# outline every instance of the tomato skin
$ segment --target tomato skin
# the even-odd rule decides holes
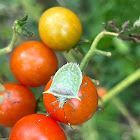
[[[65,140],[67,139],[65,134],[64,132],[57,122],[51,118],[47,116],[48,117],[45,117],[45,115],[39,114],[32,114],[27,116],[26,116],[21,119],[16,123],[12,129],[11,133],[10,134],[9,140]],[[41,121],[37,122],[39,120]],[[44,117],[46,118],[42,118]],[[41,120],[39,119],[43,119]]]
[[[0,124],[5,125],[3,126],[11,127],[21,118],[29,114],[31,114],[35,112],[36,106],[36,100],[34,95],[31,90],[24,86],[20,84],[16,83],[9,83],[2,85],[5,87],[6,91],[6,92],[1,92],[0,91],[0,96],[4,96],[4,100],[1,104],[0,102]],[[7,94],[7,90],[8,92]]]
[[[106,88],[102,87],[98,87],[97,90],[98,94],[102,99],[107,93],[107,92]]]
[[[63,7],[54,7],[45,11],[42,15],[39,22],[39,33],[42,40],[46,45],[52,49],[59,51],[61,51],[68,50],[76,45],[80,39],[82,34],[82,26],[80,21],[76,15],[71,11],[70,10]]]
[[[74,109],[67,101],[64,106],[64,111],[63,112],[63,108],[57,108],[57,109],[55,113],[51,113],[52,112],[53,112],[54,109],[50,104],[56,100],[58,100],[51,94],[47,93],[43,94],[43,99],[44,105],[48,113],[50,113],[52,114],[49,114],[53,117],[52,118],[62,123],[68,124],[66,120],[67,117],[68,122],[72,125],[78,125],[83,123],[90,119],[95,112],[97,108],[98,102],[98,97],[96,89],[94,85],[90,79],[86,76],[84,76],[85,81],[86,79],[87,84],[81,88],[80,89],[78,95],[79,96],[88,95],[81,99],[81,101],[77,99],[73,99],[69,100],[76,108],[77,109],[73,112],[73,116],[72,113],[72,112]],[[52,81],[52,79],[50,79],[50,80],[46,86],[44,91],[45,91],[50,88]],[[58,107],[58,102],[52,105],[56,108],[57,107]],[[82,85],[86,82],[83,80],[81,85]],[[64,112],[65,110],[65,116],[64,116]],[[88,96],[90,97],[87,97]],[[65,117],[66,116],[66,119]]]
[[[58,61],[56,56],[54,52],[44,44],[40,42],[36,41],[28,41],[30,42],[26,42],[18,46],[13,52],[10,63],[11,69],[15,77],[18,81],[24,85],[32,87],[36,87],[41,86],[46,84],[52,75],[56,72],[58,65]]]

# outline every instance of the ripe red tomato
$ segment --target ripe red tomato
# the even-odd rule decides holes
[[[81,37],[82,31],[82,26],[80,21],[78,17],[71,11],[70,10],[63,7],[54,7],[45,11],[42,15],[39,22],[39,33],[42,40],[46,45],[52,49],[60,51],[68,50],[73,47],[77,44]]]
[[[73,113],[73,115],[72,116],[72,112],[74,109],[67,101],[64,105],[64,110],[63,112],[63,108],[57,108],[58,106],[58,102],[52,105],[57,109],[55,113],[53,112],[54,110],[54,109],[51,105],[51,103],[57,100],[56,97],[51,94],[47,93],[43,94],[43,101],[46,109],[48,113],[51,113],[52,118],[53,118],[58,121],[62,123],[69,124],[67,123],[69,122],[72,125],[78,125],[83,123],[90,119],[95,112],[97,108],[98,102],[98,97],[97,93],[96,88],[91,80],[86,76],[84,76],[85,81],[86,79],[87,84],[79,89],[78,96],[88,95],[82,98],[81,101],[77,99],[72,99],[68,101],[72,104],[73,104],[74,107],[76,107],[76,109]],[[50,88],[52,81],[52,79],[50,79],[50,80],[46,86],[44,91],[48,90]],[[83,80],[81,85],[82,85],[86,82]],[[67,117],[65,119],[65,116]],[[65,111],[65,115],[64,114]]]
[[[65,140],[67,139],[65,134],[63,130],[57,122],[51,118],[47,116],[46,118],[45,115],[39,114],[32,114],[27,116],[26,116],[21,119],[16,123],[12,129],[12,130],[10,134],[9,140]],[[37,122],[39,120],[41,121]],[[43,119],[41,120],[39,119]]]
[[[3,96],[4,98],[3,102],[0,103],[0,124],[4,125],[5,126],[11,127],[21,118],[29,114],[31,114],[35,112],[36,106],[36,100],[34,95],[31,90],[24,86],[20,84],[16,83],[8,83],[3,85],[5,87],[6,91],[4,92],[0,92],[0,96]]]
[[[106,95],[107,91],[104,87],[98,87],[97,89],[98,95],[102,98]]]
[[[19,82],[27,86],[36,87],[41,86],[47,83],[51,76],[56,72],[58,65],[58,61],[56,56],[54,52],[44,44],[40,42],[36,41],[28,41],[30,42],[26,42],[18,46],[14,51],[11,57],[10,66],[11,64],[11,69],[14,75]]]

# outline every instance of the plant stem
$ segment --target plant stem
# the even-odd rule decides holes
[[[104,53],[102,52],[104,51],[97,50],[96,47],[101,38],[105,35],[119,36],[118,35],[118,33],[109,32],[105,31],[102,31],[101,33],[97,35],[92,44],[88,52],[83,59],[80,65],[81,71],[83,71],[91,57],[96,53],[100,53],[104,55],[110,56],[110,53],[109,52],[107,53],[108,52]]]
[[[122,81],[110,90],[106,96],[102,99],[104,103],[110,100],[111,98],[112,100],[112,97],[116,95],[130,85],[139,79],[140,79],[140,69],[137,69],[136,71],[129,76],[127,77]]]
[[[11,52],[14,47],[15,44],[19,35],[13,28],[13,35],[11,43],[6,47],[2,49],[0,49],[0,55],[1,55]]]
[[[56,0],[59,4],[61,6],[65,7],[66,6],[64,1],[62,0]]]
[[[74,56],[73,57],[73,53],[72,50],[69,50],[69,52],[64,51],[63,53],[62,51],[62,54],[65,58],[67,61],[68,62],[72,62],[76,63],[76,60]]]
[[[129,112],[122,102],[117,98],[114,98],[112,101],[120,111],[123,115],[128,121],[133,131],[133,135],[137,140],[140,139],[140,129],[138,125],[137,126],[137,122]]]

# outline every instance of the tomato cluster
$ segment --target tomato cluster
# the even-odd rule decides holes
[[[43,43],[38,41],[31,41],[25,42],[19,45],[13,52],[11,56],[10,66],[14,76],[22,84],[14,83],[4,84],[5,92],[0,92],[0,95],[4,97],[3,103],[0,103],[0,124],[7,126],[14,126],[11,132],[10,136],[10,140],[23,140],[27,139],[32,140],[38,140],[42,139],[53,140],[66,140],[65,133],[56,121],[66,124],[74,125],[78,125],[83,123],[90,119],[95,112],[97,108],[98,102],[98,97],[97,93],[96,88],[93,83],[88,77],[83,75],[83,79],[80,87],[78,93],[78,97],[83,97],[79,100],[75,98],[70,98],[69,102],[64,102],[63,108],[58,107],[59,102],[57,102],[57,98],[52,94],[48,93],[44,93],[43,100],[45,107],[47,111],[51,116],[51,118],[47,116],[39,114],[31,114],[35,113],[36,101],[33,92],[27,87],[38,87],[47,84],[44,91],[47,91],[50,87],[53,81],[50,77],[55,74],[58,68],[58,60],[53,50],[61,51],[68,50],[72,48],[77,44],[80,39],[82,32],[82,27],[81,23],[79,19],[73,12],[68,9],[61,7],[55,7],[49,9],[43,13],[40,19],[39,24],[39,33]],[[81,86],[86,83],[86,86]],[[52,105],[52,104],[53,102],[56,102]],[[54,111],[55,107],[57,109]],[[76,109],[73,111],[74,107]]]

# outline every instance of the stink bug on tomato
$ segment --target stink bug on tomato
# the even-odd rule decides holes
[[[80,69],[78,64],[74,63],[70,62],[72,63],[68,63],[61,67],[55,74],[53,78],[53,81],[50,87],[47,91],[43,92],[44,93],[48,93],[53,95],[58,99],[50,104],[54,109],[53,113],[54,112],[55,112],[57,108],[62,108],[63,108],[64,111],[64,104],[67,102],[75,109],[72,112],[72,114],[74,117],[73,113],[76,109],[74,105],[69,102],[70,99],[75,98],[81,101],[81,99],[79,99],[84,97],[82,96],[79,97],[78,94],[80,87],[82,87],[87,84],[88,83],[86,83],[81,86],[82,80],[83,79],[81,70]],[[58,107],[56,108],[52,105],[56,103],[57,102],[59,103]],[[64,114],[67,121],[67,119],[65,115],[65,111]],[[86,96],[85,94],[84,96]]]
[[[79,67],[76,63],[71,63],[73,62],[69,63],[68,63],[61,67],[56,73],[53,78],[53,81],[50,88],[48,88],[50,89],[42,93],[49,93],[55,96],[58,100],[52,103],[52,104],[56,102],[59,102],[59,107],[62,108],[63,108],[64,105],[66,101],[71,100],[69,99],[75,98],[80,100],[80,96],[79,98],[78,93],[81,84],[82,82],[82,73]]]

